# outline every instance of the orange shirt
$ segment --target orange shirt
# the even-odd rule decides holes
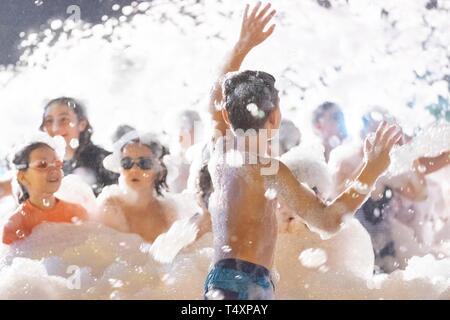
[[[87,219],[87,211],[81,206],[56,199],[54,207],[48,210],[41,209],[35,206],[28,200],[19,206],[15,213],[11,216],[8,222],[4,227],[3,234],[3,244],[10,244],[18,240],[20,240],[28,236],[36,226],[44,222],[49,222],[70,223],[74,222],[78,219],[83,220]]]

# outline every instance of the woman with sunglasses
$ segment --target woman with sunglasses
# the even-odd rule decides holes
[[[86,182],[90,185],[97,196],[105,186],[117,183],[118,175],[105,169],[102,164],[104,158],[111,153],[93,144],[91,138],[93,131],[88,119],[85,108],[80,102],[75,99],[67,97],[61,97],[52,100],[46,104],[40,129],[52,137],[55,136],[62,136],[66,142],[66,149],[63,170],[65,174],[76,174],[82,176]]]
[[[119,140],[117,149],[114,154],[106,158],[104,162],[106,167],[111,170],[120,173],[119,182],[119,187],[106,188],[99,198],[99,218],[102,223],[119,231],[138,234],[146,241],[153,242],[157,236],[167,231],[176,218],[175,210],[163,197],[163,189],[167,190],[166,178],[167,170],[162,158],[169,153],[153,135],[140,136],[135,131],[127,134]]]
[[[34,142],[26,145],[16,152],[12,161],[13,166],[17,169],[16,180],[17,178],[18,192],[17,197],[20,205],[16,211],[5,225],[3,232],[3,243],[7,244],[11,244],[26,237],[32,233],[34,227],[44,222],[51,222],[70,223],[86,219],[87,215],[85,209],[78,205],[66,202],[55,197],[54,193],[59,189],[63,175],[62,168],[63,164],[56,152],[54,147],[45,142]]]

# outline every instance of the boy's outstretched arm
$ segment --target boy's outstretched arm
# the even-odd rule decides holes
[[[382,123],[376,132],[373,142],[366,138],[364,148],[365,159],[361,170],[354,183],[329,204],[325,204],[310,190],[297,181],[297,180],[286,166],[280,163],[280,170],[274,182],[279,195],[284,201],[289,206],[300,216],[311,229],[319,229],[331,233],[337,232],[343,220],[344,216],[354,214],[359,207],[363,204],[369,195],[372,188],[378,177],[386,170],[390,163],[389,153],[393,146],[398,142],[401,137],[401,131],[394,126],[389,126],[385,123]]]
[[[222,94],[222,82],[225,75],[229,72],[238,71],[243,61],[249,52],[255,47],[267,39],[274,32],[275,24],[272,24],[265,32],[265,29],[275,14],[276,10],[270,10],[272,4],[268,3],[261,9],[261,2],[259,2],[250,10],[249,4],[245,8],[241,28],[239,39],[234,45],[226,57],[223,64],[220,68],[218,78],[214,83],[210,95],[209,110],[215,123],[214,128],[224,135],[227,127],[222,117],[220,108],[223,99]]]

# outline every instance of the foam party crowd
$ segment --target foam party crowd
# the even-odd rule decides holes
[[[215,300],[316,299],[450,299],[450,1],[368,1],[321,0],[257,2],[206,0],[199,1],[153,0],[112,7],[121,17],[104,16],[98,25],[71,18],[50,20],[45,30],[20,34],[22,55],[14,66],[0,66],[0,299],[206,299]]]

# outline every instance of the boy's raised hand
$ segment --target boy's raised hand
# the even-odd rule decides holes
[[[270,10],[272,4],[268,3],[261,9],[261,2],[259,2],[250,10],[250,6],[246,5],[244,12],[241,29],[240,35],[238,43],[241,50],[248,51],[250,50],[264,41],[272,34],[275,28],[275,24],[272,24],[265,32],[264,30],[276,13],[276,10]]]

